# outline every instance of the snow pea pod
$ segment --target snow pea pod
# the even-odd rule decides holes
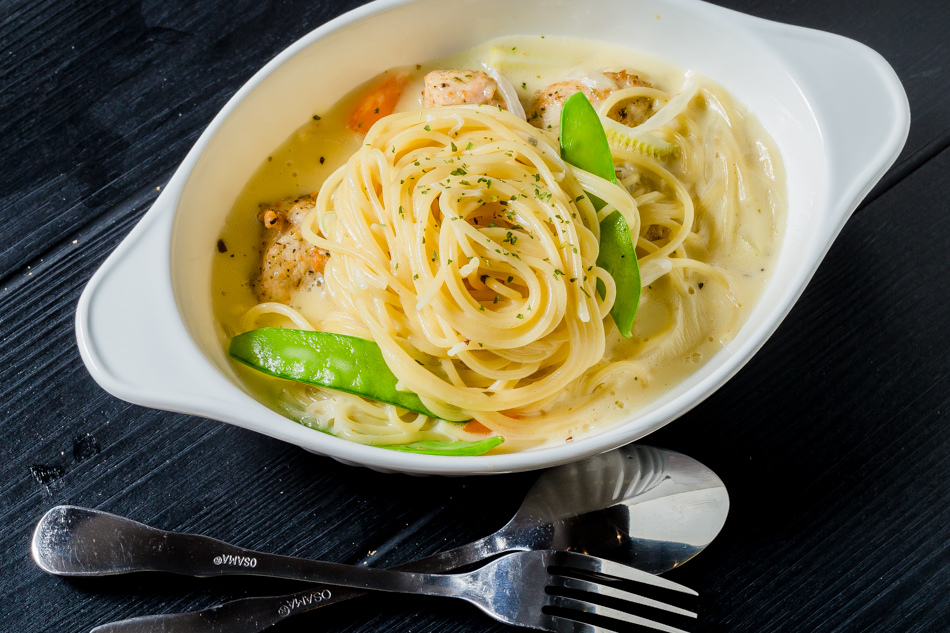
[[[383,448],[399,451],[433,455],[456,456],[470,456],[481,455],[502,443],[505,439],[500,436],[492,436],[481,440],[471,441],[451,441],[445,442],[428,440],[404,444],[383,446]]]
[[[280,328],[262,328],[239,334],[230,340],[229,355],[255,369],[278,377],[339,390],[384,402],[433,417],[439,417],[428,410],[416,394],[396,389],[397,379],[385,362],[381,350],[375,342],[355,337],[331,333]]]
[[[375,342],[355,337],[330,333],[279,328],[261,328],[232,337],[228,353],[237,360],[257,370],[282,378],[340,390],[391,404],[432,417],[438,417],[426,408],[416,394],[396,390],[397,378],[386,365],[379,347]],[[473,441],[442,441],[426,440],[382,447],[392,450],[433,455],[458,456],[473,456],[485,453],[503,442],[504,438],[499,435]]]
[[[615,211],[600,222],[600,244],[597,265],[607,271],[614,280],[617,289],[616,298],[610,313],[621,334],[625,337],[630,337],[641,294],[641,282],[634,241],[628,225],[621,214]],[[616,184],[617,182],[612,158],[604,129],[595,110],[583,93],[576,93],[565,101],[561,113],[560,141],[562,158],[570,164]],[[602,209],[606,204],[594,195],[588,194],[597,211]],[[598,287],[602,297],[606,289]]]

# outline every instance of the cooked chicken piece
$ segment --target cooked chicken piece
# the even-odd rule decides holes
[[[428,73],[424,80],[425,85],[423,93],[423,108],[468,104],[482,104],[505,107],[505,101],[499,93],[497,82],[484,71],[463,70],[436,70]]]
[[[528,121],[537,127],[544,129],[557,129],[560,124],[560,113],[565,99],[578,92],[584,93],[597,110],[605,99],[616,90],[638,86],[653,87],[649,83],[642,81],[637,75],[621,71],[619,72],[607,72],[603,74],[616,83],[617,89],[606,88],[598,89],[592,88],[580,80],[567,80],[550,85],[538,94],[528,112]],[[611,111],[608,116],[628,126],[637,126],[652,115],[653,101],[645,97],[625,101],[620,107]]]
[[[261,262],[259,278],[254,280],[254,289],[259,300],[263,302],[270,301],[289,303],[294,292],[320,282],[329,253],[315,247],[304,239],[300,230],[302,222],[315,203],[315,195],[311,195],[293,199],[286,199],[272,205],[262,205],[259,218],[264,228],[261,245]]]
[[[560,114],[564,101],[569,97],[578,92],[584,93],[593,104],[601,100],[594,91],[579,80],[569,80],[552,84],[539,93],[527,111],[529,122],[537,127],[544,129],[558,129],[560,122]]]
[[[635,99],[629,100],[622,103],[621,107],[612,110],[607,116],[630,127],[642,124],[654,113],[654,100],[645,96]],[[640,79],[637,75],[628,73],[624,71],[618,72],[607,72],[606,75],[617,83],[619,89],[642,86],[652,88],[651,84]]]

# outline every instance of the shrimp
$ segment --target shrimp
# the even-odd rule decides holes
[[[287,304],[297,290],[321,283],[329,253],[312,245],[303,238],[300,229],[302,222],[315,203],[315,195],[309,195],[294,199],[286,199],[271,205],[262,205],[258,218],[264,227],[261,244],[261,262],[259,274],[253,284],[258,300],[262,302],[272,301]]]
[[[560,124],[560,114],[563,103],[570,96],[578,92],[584,93],[596,109],[613,92],[620,89],[639,86],[652,87],[649,83],[643,81],[635,74],[620,71],[602,73],[616,87],[593,87],[587,82],[576,79],[570,79],[552,84],[539,92],[528,111],[528,120],[537,127],[544,129],[557,129]],[[611,111],[610,117],[628,126],[638,125],[651,116],[653,107],[652,99],[642,97],[625,102],[623,106]]]

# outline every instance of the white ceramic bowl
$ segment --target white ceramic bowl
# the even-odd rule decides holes
[[[692,0],[377,0],[320,27],[285,50],[261,70],[227,103],[198,141],[148,213],[90,281],[78,305],[77,334],[82,357],[94,378],[109,392],[133,403],[226,421],[346,462],[388,471],[461,475],[529,470],[569,462],[631,442],[659,428],[694,407],[739,370],[762,345],[794,304],[853,209],[899,155],[909,129],[909,108],[905,94],[892,68],[873,50],[843,37],[769,22]],[[737,337],[696,373],[645,411],[596,435],[558,446],[498,456],[446,457],[409,454],[359,445],[311,430],[285,418],[253,399],[242,387],[215,335],[211,304],[211,264],[218,235],[240,189],[267,155],[315,112],[326,108],[349,90],[387,68],[437,58],[501,36],[528,34],[598,39],[625,45],[711,77],[752,110],[778,145],[786,166],[789,197],[788,225],[774,277]],[[294,99],[273,98],[292,91]]]

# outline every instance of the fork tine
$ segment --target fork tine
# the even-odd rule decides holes
[[[548,605],[560,609],[594,615],[637,625],[666,633],[689,633],[682,629],[607,607],[564,596],[549,596]],[[569,631],[588,632],[612,632],[618,630],[613,628],[606,628],[606,623],[602,626],[597,626],[575,621],[568,614],[548,615],[551,620],[564,620],[573,622],[584,626],[567,628],[556,623],[554,630],[563,633]]]
[[[698,596],[697,592],[689,588],[661,577],[628,566],[588,555],[573,552],[560,551],[553,552],[548,565],[560,566],[610,576],[619,579],[631,580],[637,582],[694,596]]]
[[[583,591],[598,595],[617,599],[649,607],[692,618],[697,618],[697,613],[633,593],[604,585],[579,579],[567,577],[553,577],[550,585]]]

